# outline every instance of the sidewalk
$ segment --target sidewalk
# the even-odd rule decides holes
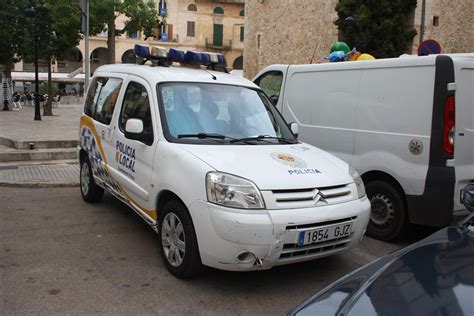
[[[77,142],[79,130],[79,121],[82,110],[82,105],[64,105],[57,108],[53,108],[53,116],[42,116],[42,121],[34,121],[34,107],[24,107],[20,110],[4,111],[0,111],[0,138],[9,139],[15,142],[55,141],[70,141],[72,140]],[[3,144],[11,147],[9,144]]]
[[[79,165],[75,163],[56,162],[52,164],[38,163],[40,164],[10,165],[6,165],[0,166],[0,186],[29,187],[48,187],[79,186]]]
[[[76,146],[78,142],[79,119],[82,112],[82,105],[65,105],[53,109],[54,116],[42,117],[42,121],[34,121],[34,107],[24,107],[20,110],[8,111],[0,111],[0,186],[50,187],[75,186],[79,185],[79,168],[76,158]]]

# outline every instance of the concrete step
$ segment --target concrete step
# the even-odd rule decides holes
[[[0,162],[29,161],[37,161],[41,160],[44,161],[74,159],[78,156],[77,155],[76,148],[59,148],[37,149],[31,150],[25,149],[21,149],[5,148],[3,145],[0,151]]]
[[[75,148],[78,144],[78,140],[56,140],[26,141],[25,140],[19,141],[14,140],[4,137],[0,137],[0,145],[4,145],[16,149],[29,149],[32,147],[35,149],[63,148]]]

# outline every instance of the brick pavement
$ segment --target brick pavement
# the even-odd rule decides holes
[[[75,186],[79,186],[79,165],[75,163],[57,163],[53,164],[42,164],[20,165],[4,165],[0,166],[0,186],[42,187],[52,187]]]

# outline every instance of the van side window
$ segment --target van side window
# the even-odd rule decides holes
[[[119,129],[123,132],[125,132],[125,127],[127,120],[131,118],[143,120],[143,134],[145,140],[146,138],[145,144],[150,145],[153,143],[153,134],[152,119],[150,109],[149,95],[145,87],[137,82],[132,81],[128,85],[123,100],[119,121]]]
[[[111,121],[115,106],[121,87],[122,83],[122,79],[112,78],[99,78],[96,85],[101,85],[101,90],[99,96],[97,100],[95,113],[94,118],[98,121],[107,125],[109,125]]]
[[[97,121],[109,125],[111,120],[122,82],[122,79],[112,78],[107,78],[97,77],[99,78],[94,78],[89,89],[85,104],[84,113],[94,118]]]
[[[98,78],[94,78],[91,82],[88,91],[85,103],[84,109],[84,113],[89,116],[92,117],[94,112],[95,112],[96,104],[97,99],[100,92],[100,87],[98,88],[97,82]]]
[[[279,98],[281,87],[283,76],[282,72],[278,71],[273,71],[266,73],[259,77],[255,82],[265,93],[269,97],[275,106],[277,103]]]

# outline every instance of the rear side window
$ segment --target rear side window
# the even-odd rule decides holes
[[[131,118],[143,120],[143,134],[147,140],[145,144],[150,145],[153,141],[153,131],[149,97],[147,90],[144,86],[136,82],[130,82],[127,87],[123,100],[123,103],[119,120],[119,129],[123,132],[125,132],[125,127],[127,120]]]
[[[275,105],[277,103],[279,98],[282,82],[283,76],[282,72],[278,71],[272,71],[262,75],[262,76],[258,78],[255,82],[265,93],[272,101]]]
[[[107,125],[110,124],[122,83],[122,79],[113,78],[109,78],[97,77],[99,78],[94,78],[89,89],[85,104],[84,113],[94,118],[95,120]]]

